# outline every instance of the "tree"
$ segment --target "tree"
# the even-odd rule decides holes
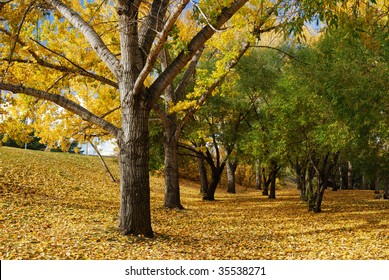
[[[167,87],[205,43],[245,4],[248,0],[237,0],[229,2],[227,6],[219,9],[212,19],[212,27],[208,23],[197,33],[159,76],[148,86],[144,85],[150,75],[161,51],[177,19],[189,2],[185,0],[174,3],[164,0],[156,0],[149,3],[142,1],[117,1],[115,9],[111,3],[104,3],[105,12],[118,20],[117,32],[112,30],[113,38],[120,46],[120,56],[115,55],[103,36],[99,35],[94,26],[102,22],[93,22],[93,10],[102,13],[99,8],[91,9],[88,3],[68,5],[58,0],[46,0],[43,8],[33,4],[26,6],[20,4],[17,10],[9,4],[1,8],[7,10],[4,14],[8,16],[2,27],[2,42],[6,42],[3,37],[14,38],[13,44],[9,49],[9,62],[14,62],[13,67],[19,66],[15,60],[27,60],[40,67],[50,68],[65,73],[71,73],[94,79],[118,89],[121,110],[120,127],[95,114],[77,102],[73,101],[61,94],[61,88],[56,88],[57,93],[51,93],[37,84],[23,80],[15,81],[3,66],[3,80],[0,84],[0,89],[32,96],[53,102],[71,112],[78,115],[84,120],[106,131],[117,139],[119,148],[121,201],[120,205],[119,228],[126,234],[143,235],[149,237],[153,236],[150,213],[150,198],[148,166],[149,162],[149,139],[148,122],[151,109]],[[57,33],[64,32],[65,39],[68,34],[77,34],[77,40],[84,39],[90,44],[89,50],[94,52],[100,63],[103,62],[105,71],[110,70],[109,78],[99,75],[100,71],[86,70],[94,65],[78,67],[82,60],[77,61],[77,65],[67,62],[65,67],[55,61],[45,59],[38,49],[50,46],[50,42],[36,44],[32,50],[21,38],[30,34],[32,20],[29,16],[38,16],[43,19],[53,14],[63,22],[71,25],[62,30],[56,29]],[[20,21],[15,25],[11,24],[15,17]],[[26,33],[21,31],[23,26],[28,26]],[[24,15],[14,14],[24,9]],[[39,32],[39,21],[34,31]],[[19,50],[18,57],[13,56]],[[67,54],[61,53],[62,58]],[[50,12],[53,7],[55,13]]]

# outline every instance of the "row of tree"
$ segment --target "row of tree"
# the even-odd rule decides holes
[[[80,142],[91,138],[108,139],[114,137],[119,147],[121,204],[119,226],[125,234],[153,236],[150,213],[149,167],[150,123],[154,123],[154,113],[158,116],[163,130],[164,162],[166,183],[165,207],[181,208],[179,188],[178,156],[181,149],[197,156],[201,171],[205,160],[213,174],[208,185],[206,176],[202,176],[204,199],[213,200],[218,181],[226,165],[232,179],[236,165],[246,157],[261,166],[264,188],[270,185],[270,196],[275,197],[275,177],[280,168],[290,161],[304,180],[299,185],[314,211],[319,211],[322,194],[337,169],[339,161],[350,161],[350,151],[359,151],[359,147],[376,147],[376,155],[369,149],[364,149],[381,167],[387,154],[385,130],[387,126],[387,97],[381,93],[385,88],[386,60],[373,60],[375,43],[384,44],[385,40],[385,4],[378,1],[273,1],[228,0],[220,2],[179,0],[127,1],[83,1],[63,2],[58,0],[34,1],[30,2],[12,0],[1,3],[0,40],[2,47],[0,88],[6,95],[2,100],[7,106],[9,115],[1,124],[1,129],[6,132],[19,124],[19,117],[28,117],[36,134],[47,144],[66,144],[70,138]],[[305,23],[315,20],[328,26],[338,25],[346,18],[354,19],[366,37],[360,47],[362,54],[358,67],[347,73],[353,81],[337,86],[344,79],[339,75],[349,63],[345,52],[342,66],[333,52],[330,37],[327,47],[305,48],[302,44],[288,45],[278,52],[259,52],[254,49],[275,48],[269,41],[280,40],[273,34],[285,34],[298,42],[306,36]],[[362,90],[357,91],[378,68],[376,75],[367,95],[373,100],[366,100]],[[364,114],[354,105],[365,100],[368,109]],[[365,125],[366,115],[375,113],[374,121]],[[381,104],[384,108],[380,111],[370,108],[369,104]],[[355,93],[356,103],[346,97]],[[356,113],[347,110],[350,101]],[[356,28],[345,28],[346,36]],[[353,76],[356,69],[364,79]],[[387,47],[379,45],[378,52]],[[235,192],[232,183],[229,192]],[[318,183],[313,185],[314,177]]]

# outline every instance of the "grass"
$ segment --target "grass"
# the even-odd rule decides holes
[[[235,195],[227,194],[225,189],[219,189],[216,194],[217,202],[203,202],[199,194],[199,185],[190,181],[181,181],[182,204],[187,208],[185,211],[163,209],[164,180],[160,177],[151,177],[152,222],[156,237],[152,239],[121,235],[116,228],[119,208],[119,184],[111,182],[97,158],[60,153],[40,152],[0,147],[0,259],[144,259],[273,259],[389,259],[389,200],[375,200],[373,191],[326,191],[321,214],[309,213],[305,204],[299,201],[297,190],[291,189],[277,189],[277,200],[269,200],[257,191],[240,187]],[[108,164],[118,178],[116,159],[108,158]]]

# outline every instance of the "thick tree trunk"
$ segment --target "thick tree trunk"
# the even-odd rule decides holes
[[[218,168],[212,168],[212,177],[211,182],[206,193],[203,197],[203,201],[204,200],[212,201],[215,200],[215,192],[218,184],[219,184],[221,176],[223,172],[225,163],[224,163]]]
[[[178,147],[178,142],[175,137],[175,126],[172,125],[164,129],[164,155],[165,173],[165,200],[164,207],[171,209],[177,208],[179,209],[183,209],[180,200],[179,177]]]
[[[200,182],[200,193],[204,195],[207,193],[208,187],[208,182],[206,166],[205,167],[204,159],[198,157],[197,159],[199,172]]]
[[[229,160],[228,159],[226,168],[227,172],[227,192],[230,193],[236,193],[236,187],[235,172],[237,168],[238,164],[238,160],[237,162],[236,160],[232,162]]]
[[[150,111],[146,101],[142,99],[140,95],[129,97],[129,102],[123,103],[122,108],[122,130],[118,137],[120,168],[120,204],[119,227],[125,235],[129,234],[140,235],[148,237],[153,237],[153,231],[151,226],[150,203],[149,170],[149,144],[148,121]]]

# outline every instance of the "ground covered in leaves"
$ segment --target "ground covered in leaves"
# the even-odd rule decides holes
[[[0,147],[0,259],[230,259],[389,259],[389,200],[375,200],[373,191],[350,191],[326,192],[323,205],[323,213],[317,214],[309,213],[305,204],[299,201],[297,190],[277,190],[277,200],[270,200],[254,190],[239,188],[236,195],[227,194],[223,188],[216,193],[216,202],[202,202],[198,185],[187,181],[182,182],[182,203],[186,207],[185,211],[163,209],[163,178],[151,177],[152,201],[152,220],[156,238],[152,239],[123,236],[116,229],[119,200],[119,188],[117,183],[112,183],[97,158],[58,153],[39,152]],[[107,162],[117,176],[116,159],[108,158]]]

